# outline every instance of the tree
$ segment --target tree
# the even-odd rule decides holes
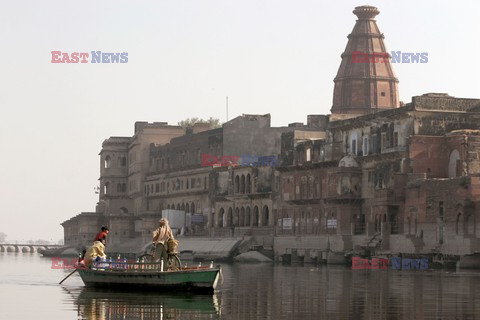
[[[4,243],[7,236],[8,235],[2,232],[0,232],[0,243]]]
[[[219,119],[210,117],[207,121],[201,118],[195,117],[191,118],[188,118],[179,122],[177,124],[183,128],[188,128],[192,127],[196,123],[209,123],[212,129],[221,127],[221,124]]]

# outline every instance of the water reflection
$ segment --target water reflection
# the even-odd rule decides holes
[[[335,319],[480,319],[480,272],[471,270],[446,271],[442,270],[415,271],[383,270],[353,270],[349,268],[336,266],[293,266],[250,264],[223,265],[224,282],[213,295],[176,295],[134,291],[110,291],[86,288],[78,275],[72,275],[61,287],[57,283],[71,271],[51,269],[51,261],[34,255],[0,254],[0,294],[0,319],[136,319]]]
[[[222,293],[222,313],[226,319],[471,319],[480,318],[480,289],[478,285],[480,278],[479,272],[448,272],[439,270],[422,272],[389,270],[352,270],[348,268],[331,266],[313,267],[253,266],[233,266],[232,278],[227,280],[235,282],[235,288],[224,289]]]
[[[220,319],[218,297],[215,295],[160,294],[152,292],[136,292],[104,290],[95,288],[83,288],[80,293],[74,292],[69,292],[78,298],[74,301],[78,312],[79,319],[97,320],[120,319],[200,319]]]

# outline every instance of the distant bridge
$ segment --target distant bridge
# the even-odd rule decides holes
[[[0,252],[16,252],[29,253],[42,252],[43,250],[56,248],[63,247],[63,245],[46,245],[26,244],[0,244]]]

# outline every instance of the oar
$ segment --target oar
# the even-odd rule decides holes
[[[68,275],[61,281],[58,283],[61,284],[74,273],[79,269],[76,269],[73,271]]]

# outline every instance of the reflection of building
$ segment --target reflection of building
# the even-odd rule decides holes
[[[163,209],[182,210],[190,214],[192,223],[189,235],[245,236],[267,247],[273,246],[277,256],[289,255],[308,260],[325,256],[326,251],[343,251],[361,247],[368,247],[395,252],[427,252],[438,250],[452,254],[462,254],[479,250],[478,215],[480,178],[480,100],[455,98],[445,94],[427,94],[415,97],[406,105],[399,103],[398,86],[391,63],[351,63],[352,51],[386,54],[386,46],[374,18],[379,12],[375,7],[363,6],[354,9],[358,19],[349,39],[336,77],[331,115],[308,115],[307,124],[293,123],[286,127],[270,127],[270,115],[242,115],[214,129],[200,123],[186,130],[163,123],[136,123],[134,137],[111,137],[104,142],[101,150],[100,199],[95,213],[83,213],[63,223],[67,245],[91,240],[101,224],[110,225],[112,243],[122,243],[128,240],[147,241]],[[229,166],[205,167],[201,165],[201,154],[237,156],[248,154],[256,156],[279,155],[280,167]]]

